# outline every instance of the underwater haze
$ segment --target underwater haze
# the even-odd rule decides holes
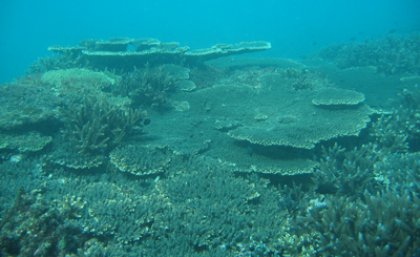
[[[195,48],[204,47],[218,43],[229,43],[253,40],[264,40],[271,41],[274,47],[270,55],[280,57],[300,57],[311,53],[315,50],[333,43],[367,39],[393,32],[405,33],[420,29],[419,15],[420,3],[415,0],[398,1],[394,0],[351,1],[339,0],[309,1],[277,1],[273,0],[259,1],[248,0],[240,1],[168,1],[164,0],[148,1],[84,1],[80,0],[70,1],[58,1],[44,0],[40,1],[10,0],[3,0],[0,9],[0,71],[0,81],[5,82],[13,79],[24,72],[33,61],[47,54],[47,47],[53,45],[72,45],[84,39],[105,39],[117,37],[148,38],[152,37],[167,41],[176,41]]]
[[[67,256],[141,257],[315,257],[327,256],[346,257],[420,257],[420,40],[419,1],[361,0],[263,1],[79,1],[3,1],[0,10],[0,256],[35,257]]]

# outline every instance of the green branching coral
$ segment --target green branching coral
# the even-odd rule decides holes
[[[163,242],[167,245],[175,244],[173,248],[178,249],[182,246],[194,249],[190,256],[199,256],[200,251],[212,253],[222,250],[224,252],[223,256],[276,256],[278,255],[254,255],[250,253],[246,254],[249,246],[256,242],[267,247],[276,249],[276,239],[281,234],[284,214],[277,202],[278,198],[273,195],[267,195],[268,190],[264,185],[252,183],[254,178],[248,183],[245,179],[236,178],[222,170],[204,170],[196,171],[190,169],[188,173],[163,182],[163,189],[172,208],[171,217],[173,221],[166,231],[167,235],[161,236],[162,239],[155,243],[154,249],[159,249],[158,244]],[[167,238],[171,239],[166,243]]]
[[[407,138],[409,146],[411,150],[416,151],[420,150],[420,91],[420,87],[417,86],[409,90],[405,89],[401,94],[401,98],[400,105],[396,113],[396,119],[397,117],[400,124],[395,125],[403,125],[408,138]]]
[[[348,196],[358,194],[367,190],[374,192],[381,183],[388,183],[384,179],[384,175],[389,174],[389,170],[395,170],[395,175],[402,173],[401,168],[396,164],[408,156],[410,152],[416,152],[419,148],[418,144],[420,137],[420,125],[418,117],[420,108],[420,93],[414,90],[412,91],[405,90],[399,102],[400,106],[389,113],[384,113],[375,119],[366,132],[364,139],[366,142],[361,145],[346,149],[336,144],[332,147],[323,149],[319,159],[319,168],[313,177],[320,193],[337,193]],[[395,159],[395,165],[388,164],[389,159]]]
[[[415,87],[411,89],[404,89],[400,94],[400,96],[397,102],[398,106],[391,111],[392,112],[382,114],[372,125],[369,131],[370,135],[383,152],[393,153],[398,152],[398,153],[413,152],[420,150],[420,88]]]
[[[331,197],[323,200],[321,205],[318,203],[308,208],[307,213],[302,216],[297,224],[297,229],[311,231],[316,233],[312,244],[317,246],[317,256],[417,256],[419,252],[418,245],[420,245],[420,200],[416,195],[405,192],[400,193],[392,192],[385,192],[375,195],[365,193],[363,197],[356,200],[352,198],[344,197]]]
[[[84,234],[81,227],[75,223],[84,205],[80,199],[76,198],[69,198],[63,201],[62,207],[55,202],[48,201],[40,190],[35,190],[30,193],[26,193],[20,189],[16,196],[14,204],[7,212],[0,222],[0,256],[70,256],[76,253],[90,237],[90,235]]]
[[[409,148],[408,139],[408,135],[404,125],[402,124],[398,124],[400,119],[395,111],[389,114],[384,114],[379,117],[375,122],[373,122],[369,131],[370,135],[373,139],[380,147],[382,152],[393,153],[400,152],[407,152]]]
[[[377,180],[382,182],[382,183],[387,190],[400,192],[401,191],[408,191],[420,196],[420,174],[418,170],[420,166],[420,152],[414,152],[416,153],[393,154],[389,155],[376,165]]]
[[[376,186],[374,167],[375,163],[381,158],[376,152],[375,145],[371,144],[368,144],[348,150],[336,144],[328,149],[324,148],[323,151],[322,157],[319,161],[319,171],[314,173],[314,179],[318,193],[337,193],[341,195],[355,195],[362,193],[366,190],[373,190]]]
[[[176,90],[176,79],[164,66],[152,67],[147,64],[144,68],[135,70],[123,76],[120,87],[120,93],[124,96],[128,96],[132,101],[135,106],[152,107],[158,109],[165,109],[169,107],[168,96]]]
[[[146,112],[130,108],[122,109],[112,105],[104,99],[99,99],[90,97],[86,97],[83,101],[82,105],[78,108],[65,111],[66,117],[66,124],[64,132],[71,140],[79,152],[101,153],[110,151],[134,131],[139,131],[147,120],[146,117]]]

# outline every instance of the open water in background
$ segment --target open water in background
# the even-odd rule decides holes
[[[51,0],[0,0],[0,83],[7,82],[24,73],[28,66],[38,58],[48,54],[47,47],[51,45],[75,45],[80,41],[86,39],[106,39],[116,37],[127,37],[138,38],[153,37],[165,41],[177,41],[192,48],[207,47],[217,43],[232,43],[241,41],[264,40],[273,42],[273,49],[262,55],[273,57],[282,57],[301,58],[321,48],[332,44],[376,38],[392,33],[407,33],[420,30],[420,0],[355,0],[351,1],[341,0],[300,0],[296,1],[268,0],[257,1],[253,0],[231,1],[214,0],[210,1],[190,0],[180,1],[158,0],[149,1],[65,0],[61,1]]]
[[[110,257],[167,256],[303,256],[420,256],[420,86],[420,0],[308,0],[178,1],[0,0],[0,256],[106,256]],[[193,49],[206,48],[215,44],[262,40],[272,42],[272,50],[212,60],[207,67],[199,60],[175,58],[138,60],[139,67],[133,68],[130,62],[104,62],[87,59],[46,58],[44,63],[35,61],[51,54],[46,50],[50,46],[74,46],[87,39],[105,40],[123,38],[155,38],[163,42],[176,41]],[[40,69],[24,75],[32,63]]]

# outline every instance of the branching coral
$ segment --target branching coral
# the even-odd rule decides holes
[[[350,195],[359,194],[366,190],[371,190],[376,186],[374,170],[375,163],[381,158],[376,152],[375,145],[371,144],[362,145],[361,147],[350,150],[347,150],[337,144],[327,149],[323,149],[322,157],[319,161],[319,171],[314,173],[314,179],[318,192],[323,193],[337,193],[341,195]]]
[[[403,37],[389,37],[379,40],[360,43],[346,44],[327,48],[320,52],[321,57],[334,61],[340,68],[346,68],[360,66],[374,66],[381,72],[387,74],[392,74],[419,73],[420,71],[419,55],[420,51],[420,35],[415,34]]]
[[[176,78],[171,75],[168,71],[164,69],[164,66],[152,67],[147,64],[144,68],[135,70],[126,74],[121,82],[121,90],[123,95],[131,98],[135,106],[152,107],[158,109],[165,109],[169,107],[168,100],[169,95],[176,90]]]
[[[369,132],[370,134],[381,149],[381,151],[385,151],[389,153],[393,153],[397,152],[402,153],[410,151],[414,152],[420,150],[420,88],[416,87],[410,89],[404,89],[401,93],[397,104],[399,105],[389,113],[382,114],[372,125]]]
[[[314,179],[319,191],[323,193],[337,193],[347,195],[352,195],[368,190],[372,190],[378,186],[378,182],[383,181],[383,175],[387,173],[389,169],[395,169],[395,166],[390,165],[384,166],[388,159],[404,159],[409,152],[415,152],[419,147],[418,143],[420,136],[420,125],[418,117],[418,111],[420,108],[420,95],[419,91],[411,90],[413,91],[405,90],[399,102],[400,106],[389,113],[384,113],[375,120],[368,129],[364,139],[369,141],[361,145],[349,149],[345,149],[336,144],[332,147],[323,149],[319,163],[319,171],[314,175]],[[400,171],[394,174],[400,174]]]
[[[46,200],[40,190],[35,190],[28,194],[20,190],[17,194],[13,207],[9,209],[7,213],[0,223],[0,256],[69,256],[75,254],[80,247],[88,240],[90,236],[82,233],[82,228],[74,223],[82,210],[83,204],[80,199],[72,198],[65,199],[65,206],[59,206]]]
[[[420,235],[420,229],[418,221],[420,218],[420,199],[415,195],[404,192],[400,193],[392,192],[386,192],[381,194],[373,195],[367,193],[360,199],[356,199],[345,197],[332,197],[324,200],[325,204],[319,207],[308,208],[307,213],[300,218],[298,227],[304,223],[305,230],[316,232],[317,235],[314,240],[313,245],[318,245],[317,252],[319,256],[417,256]]]
[[[64,132],[72,141],[73,143],[80,152],[101,153],[111,150],[120,143],[135,130],[140,130],[146,121],[146,112],[129,108],[125,109],[120,109],[116,106],[112,105],[104,99],[100,99],[85,97],[82,104],[79,108],[66,111],[66,126]]]
[[[401,94],[400,108],[397,109],[396,116],[400,124],[396,124],[396,126],[402,125],[405,129],[407,135],[407,139],[409,146],[411,150],[416,151],[420,150],[420,92],[420,88],[417,86],[409,90],[404,90]]]

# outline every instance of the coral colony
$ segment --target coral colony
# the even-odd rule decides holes
[[[48,49],[56,55],[36,61],[26,76],[0,87],[0,256],[396,256],[420,256],[420,250],[420,152],[420,61],[419,35],[400,37],[330,47],[323,50],[308,64],[282,59],[244,58],[238,54],[269,50],[272,44],[263,41],[216,45],[206,49],[194,49],[171,42],[148,39],[89,40],[72,47],[53,46]]]

